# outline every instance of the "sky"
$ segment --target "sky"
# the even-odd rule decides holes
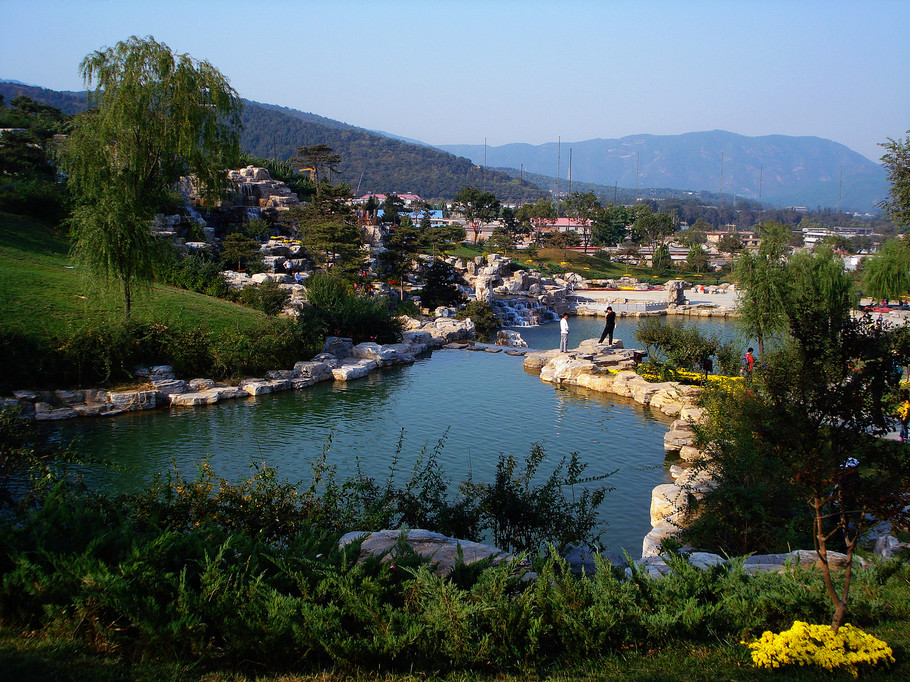
[[[132,36],[148,36],[221,70],[241,97],[310,112],[351,124],[436,144],[488,144],[566,142],[640,134],[660,135],[720,129],[751,136],[774,134],[821,137],[837,141],[878,162],[882,143],[910,131],[910,0],[581,0],[423,0],[265,0],[238,2],[234,0],[0,0],[0,78],[58,90],[83,90],[78,64],[87,54]]]

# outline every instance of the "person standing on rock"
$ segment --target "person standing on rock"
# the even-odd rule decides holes
[[[567,352],[569,330],[568,321],[568,313],[564,313],[560,320],[560,352]]]
[[[613,335],[615,327],[615,323],[616,315],[611,306],[607,306],[605,326],[598,343],[603,343],[604,338],[608,336],[608,341],[611,346],[613,343]]]

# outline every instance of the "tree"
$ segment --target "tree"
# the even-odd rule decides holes
[[[701,246],[707,243],[707,237],[706,232],[692,228],[678,233],[677,241],[682,245],[690,248],[694,246]]]
[[[678,224],[669,213],[661,213],[645,212],[637,218],[633,226],[633,232],[638,234],[641,241],[654,245],[658,244],[664,245],[667,239],[673,235],[678,229]]]
[[[880,248],[878,253],[865,259],[863,273],[863,281],[865,292],[875,299],[898,299],[910,292],[910,246],[905,239],[891,239],[885,241]]]
[[[381,206],[383,213],[382,222],[388,224],[401,225],[402,219],[402,214],[405,208],[405,201],[395,194],[388,194]]]
[[[761,227],[762,238],[757,253],[744,252],[734,263],[733,274],[739,284],[740,292],[737,302],[737,309],[739,313],[738,323],[745,336],[757,339],[759,355],[764,355],[765,342],[779,335],[787,329],[784,308],[787,286],[786,255],[789,251],[787,229],[782,223],[765,222]]]
[[[312,169],[312,179],[317,188],[318,194],[320,179],[328,180],[328,173],[337,173],[342,157],[334,152],[333,148],[325,144],[320,144],[298,147],[290,160],[293,163],[303,166],[302,170]]]
[[[221,261],[226,265],[237,263],[237,271],[242,271],[246,265],[260,260],[259,243],[255,240],[248,237],[240,233],[231,233],[225,238],[221,255]]]
[[[609,205],[594,212],[592,217],[593,223],[591,227],[592,241],[595,245],[606,246],[612,246],[621,244],[628,232],[627,226],[632,222],[631,212],[625,206],[617,205]]]
[[[721,482],[705,499],[714,499],[724,480],[724,471],[717,471],[718,462],[736,463],[739,452],[754,457],[752,472],[761,479],[767,471],[779,483],[767,488],[769,493],[783,493],[805,505],[826,588],[834,609],[831,628],[836,631],[844,621],[851,582],[852,560],[860,538],[871,519],[907,521],[910,498],[910,472],[905,446],[880,439],[897,421],[887,407],[899,387],[900,367],[907,363],[910,340],[906,329],[887,330],[864,324],[850,316],[855,290],[840,261],[830,250],[795,254],[785,267],[785,290],[782,306],[786,327],[786,343],[762,358],[763,365],[747,386],[719,401],[731,409],[710,415],[703,444],[713,456],[712,468]],[[833,544],[844,548],[848,563],[839,588],[831,575],[828,553]],[[761,507],[771,511],[773,504],[790,505],[765,499]],[[787,491],[779,482],[786,480]]]
[[[360,230],[356,226],[336,220],[326,220],[324,221],[311,221],[301,225],[299,236],[302,244],[316,264],[326,272],[330,271],[342,277],[352,277],[363,265],[364,255]]]
[[[88,96],[97,106],[78,117],[64,149],[64,167],[78,203],[71,216],[75,259],[94,273],[122,284],[124,315],[129,318],[134,285],[152,278],[155,243],[148,224],[181,176],[192,175],[202,195],[208,199],[218,198],[226,187],[225,166],[238,152],[241,102],[222,74],[207,62],[198,62],[185,54],[175,56],[167,46],[150,38],[132,38],[86,56],[79,66],[87,87],[95,86]]]
[[[506,256],[515,246],[515,242],[513,236],[505,226],[497,226],[494,229],[487,243],[487,248],[492,251],[502,252]]]
[[[910,135],[902,141],[888,138],[888,142],[880,145],[888,152],[882,156],[882,163],[886,167],[890,184],[889,197],[880,204],[892,220],[906,229],[910,227]]]
[[[378,265],[386,276],[398,282],[400,297],[404,301],[404,287],[405,281],[414,268],[414,260],[418,253],[419,233],[416,228],[408,226],[395,227],[384,242],[385,250],[378,255]]]
[[[420,236],[420,242],[425,248],[429,247],[434,257],[437,252],[443,253],[454,245],[463,242],[467,236],[463,226],[459,225],[445,224],[441,225],[432,226],[421,231]]]
[[[464,215],[465,220],[470,226],[474,234],[474,243],[478,241],[481,223],[489,221],[496,217],[501,204],[493,193],[485,192],[473,187],[465,187],[454,196],[454,207]]]
[[[590,241],[590,225],[593,219],[601,207],[600,203],[594,193],[590,191],[585,193],[576,192],[572,192],[566,201],[567,207],[567,215],[574,220],[580,229],[580,235],[585,254]]]
[[[555,220],[557,216],[555,207],[552,201],[545,198],[541,198],[534,204],[525,204],[520,207],[516,213],[516,216],[520,222],[528,221],[532,225],[538,229],[547,222],[551,222]]]
[[[428,269],[425,278],[425,283],[421,291],[421,299],[423,307],[434,309],[439,306],[454,306],[459,304],[464,300],[464,296],[458,288],[457,283],[457,274],[453,266],[442,260],[436,259]]]
[[[564,258],[567,258],[567,252],[568,248],[576,246],[581,242],[578,232],[570,231],[561,232],[559,231],[548,233],[546,237],[546,241],[551,247],[563,249],[564,253]]]
[[[733,256],[744,249],[744,245],[741,238],[736,232],[724,234],[718,241],[717,247],[720,252]]]
[[[702,245],[698,244],[693,244],[689,249],[687,256],[687,264],[691,270],[697,273],[702,273],[707,269],[709,262],[708,254]]]

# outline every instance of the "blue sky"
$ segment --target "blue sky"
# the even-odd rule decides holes
[[[0,77],[61,90],[83,89],[77,66],[85,54],[133,35],[152,35],[176,51],[207,60],[222,71],[242,97],[298,109],[435,144],[528,142],[575,141],[643,133],[666,134],[721,129],[747,135],[810,135],[836,140],[876,161],[882,155],[877,143],[904,135],[910,127],[910,0],[765,0],[614,1],[380,0],[291,1],[127,0],[0,0]]]

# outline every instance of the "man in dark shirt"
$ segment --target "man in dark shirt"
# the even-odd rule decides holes
[[[615,327],[615,321],[616,315],[612,308],[608,305],[607,309],[605,326],[598,343],[603,343],[604,338],[608,337],[610,346],[613,344],[613,335]]]

